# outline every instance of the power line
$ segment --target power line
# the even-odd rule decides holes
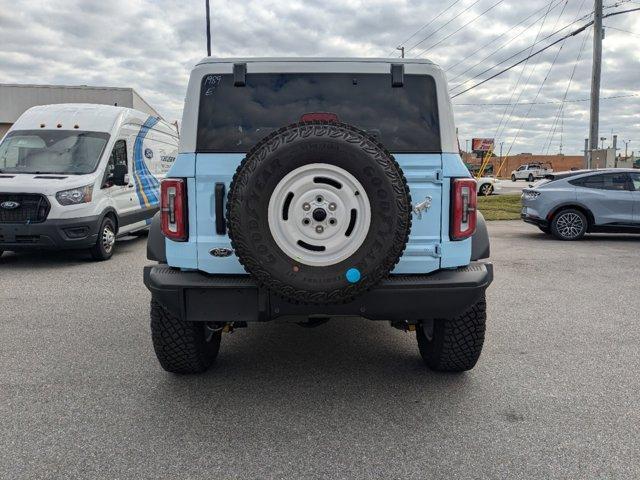
[[[541,102],[521,102],[516,106],[539,105],[559,104],[566,103],[587,102],[591,99],[587,97],[587,98],[574,99],[568,100],[560,100]],[[507,106],[512,104],[510,103],[503,102],[501,103],[454,103],[453,106]],[[640,96],[640,92],[635,94],[629,94],[609,96],[605,97],[601,97],[601,100],[616,99],[623,98],[636,97]]]
[[[483,16],[491,10],[500,4],[504,2],[504,0],[499,0],[491,6],[486,9],[471,20],[467,22],[460,27],[456,30],[443,38],[439,41],[433,44],[420,52],[415,56],[421,56],[428,51],[433,48],[439,45],[443,42],[463,29],[470,24],[474,22],[479,18]]]
[[[593,25],[593,20],[583,26],[575,30],[546,46],[540,49],[508,67],[460,92],[452,96],[451,98],[455,98],[503,74],[521,64],[531,58],[537,55],[568,38],[576,35],[586,30],[589,26]]]
[[[499,123],[496,129],[495,138],[500,138],[504,132],[505,129],[511,119],[516,107],[520,100],[536,69],[536,65],[534,65],[530,72],[526,82],[522,89],[520,91],[514,105],[512,106],[506,121],[504,119],[509,107],[506,107],[502,115]],[[511,102],[517,90],[528,63],[528,59],[524,64],[519,74],[510,98],[508,102]],[[555,30],[568,4],[568,0],[566,0],[558,16],[557,17],[552,30]],[[529,51],[529,55],[531,53],[536,42],[537,41],[546,21],[546,15],[539,28],[535,38],[534,43]],[[551,11],[548,7],[547,14]]]
[[[458,88],[462,86],[466,83],[492,70],[496,67],[505,63],[515,57],[528,50],[531,50],[532,47],[538,44],[543,42],[548,39],[565,30],[573,25],[579,21],[584,19],[592,15],[592,13],[589,13],[557,30],[543,38],[531,45],[511,55],[505,59],[479,73],[465,81],[451,88],[451,90]],[[555,42],[556,44],[564,38],[564,37]],[[583,28],[586,28],[590,25],[587,25]],[[518,63],[522,63],[524,59]]]
[[[583,37],[583,41],[573,66],[562,100],[562,102],[559,106],[547,139],[543,145],[543,151],[548,140],[548,146],[545,148],[548,154],[554,139],[559,119],[564,117],[564,112],[565,102],[569,91],[584,49],[587,41],[590,36],[590,32]]]
[[[447,72],[464,62],[486,47],[504,36],[522,24],[535,15],[544,10],[548,7],[546,6],[529,15],[519,22],[498,36],[483,45],[465,57],[454,64],[446,68],[444,72]],[[520,36],[516,35],[507,42],[503,44],[500,48],[482,59],[479,63],[483,62],[485,60],[507,45]],[[552,4],[557,1],[558,3],[550,9],[552,10],[562,3],[564,0],[552,0],[550,3]],[[544,15],[530,23],[532,25],[538,22]],[[477,64],[472,67],[473,69]]]
[[[475,0],[474,2],[465,8],[460,12],[440,27],[406,50],[407,52],[415,48],[434,35],[445,27],[464,13],[471,9],[471,8],[477,4],[481,0]]]
[[[462,0],[456,0],[451,4],[445,8],[432,19],[417,30],[410,36],[398,44],[400,46],[404,45],[410,40],[415,37],[418,33],[422,31],[432,24],[441,16],[449,10],[454,6]],[[396,51],[394,50],[388,55],[391,56]]]
[[[640,37],[640,34],[636,33],[626,30],[615,27],[610,27],[612,26],[605,25],[606,28],[610,29],[615,30],[629,34]]]

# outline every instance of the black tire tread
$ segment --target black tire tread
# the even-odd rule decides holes
[[[412,223],[411,207],[412,203],[408,183],[399,164],[393,155],[378,140],[352,125],[337,122],[319,121],[295,123],[281,128],[266,136],[250,149],[237,168],[231,181],[226,209],[226,218],[232,247],[246,272],[252,275],[259,285],[266,288],[279,297],[287,301],[297,304],[342,304],[350,302],[357,296],[371,289],[378,282],[369,284],[363,289],[357,285],[353,285],[340,290],[325,292],[322,296],[315,292],[311,292],[299,289],[295,289],[267,275],[255,273],[259,270],[256,265],[250,266],[243,259],[241,242],[234,238],[233,232],[239,230],[236,226],[237,222],[232,213],[233,201],[242,172],[247,168],[253,170],[255,166],[246,167],[250,162],[259,163],[267,152],[279,146],[281,141],[287,142],[293,139],[298,135],[290,137],[284,135],[292,130],[299,130],[302,135],[304,129],[317,128],[330,133],[330,127],[335,126],[348,130],[350,134],[354,134],[362,144],[371,143],[387,157],[401,180],[401,185],[395,185],[395,189],[401,189],[406,196],[408,208],[405,217],[407,224],[403,237],[396,239],[396,243],[401,248],[380,263],[372,276],[381,271],[386,271],[386,275],[382,275],[379,281],[385,277],[401,259],[409,239]]]
[[[204,340],[203,324],[198,323],[186,322],[174,316],[157,302],[152,299],[150,312],[152,341],[155,353],[163,369],[172,373],[185,374],[201,373],[205,371],[213,364],[219,350],[221,332],[208,344]]]
[[[419,326],[416,331],[419,349],[424,361],[432,370],[447,372],[460,372],[472,369],[476,364],[481,353],[484,342],[486,325],[486,302],[484,297],[464,313],[456,318],[436,321],[434,327],[434,339],[430,342],[426,337]]]

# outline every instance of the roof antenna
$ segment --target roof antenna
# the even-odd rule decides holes
[[[211,55],[211,42],[210,21],[210,4],[209,0],[206,0],[206,24],[207,46],[207,56],[210,57]]]

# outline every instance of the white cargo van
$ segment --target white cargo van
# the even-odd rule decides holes
[[[160,180],[173,164],[177,153],[178,136],[174,127],[163,120],[138,111],[122,107],[84,104],[59,104],[34,107],[26,111],[9,130],[0,144],[0,252],[36,249],[89,249],[95,260],[105,260],[111,257],[117,236],[145,231],[158,209]]]

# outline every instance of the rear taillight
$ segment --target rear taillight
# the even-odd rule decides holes
[[[452,197],[450,231],[450,236],[451,240],[462,240],[472,236],[475,231],[476,225],[476,210],[477,206],[476,181],[472,179],[464,178],[452,180]]]
[[[174,241],[186,241],[188,238],[188,225],[187,202],[186,181],[183,179],[166,179],[161,182],[161,229],[164,236]]]

